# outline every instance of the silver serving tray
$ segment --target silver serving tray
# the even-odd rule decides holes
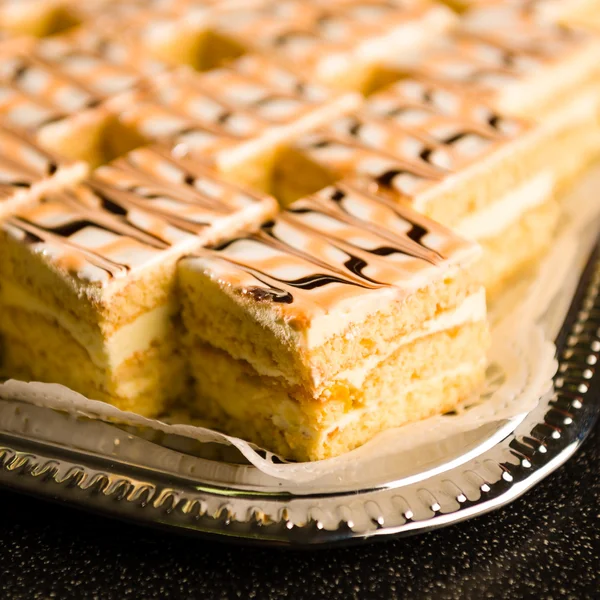
[[[111,516],[195,534],[218,536],[223,539],[296,547],[340,544],[387,536],[404,536],[451,524],[493,510],[514,500],[566,461],[584,441],[600,411],[600,378],[596,364],[600,356],[600,252],[596,249],[568,300],[573,300],[557,336],[559,367],[553,389],[524,419],[489,425],[456,438],[437,453],[415,458],[413,470],[397,473],[391,464],[383,464],[371,473],[309,486],[272,478],[253,468],[234,448],[146,430],[85,419],[9,399],[0,399],[0,483],[11,488]]]

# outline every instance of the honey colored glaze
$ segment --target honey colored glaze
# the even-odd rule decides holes
[[[274,220],[265,224],[257,234],[236,238],[213,248],[201,251],[197,257],[186,259],[186,263],[258,303],[268,302],[280,307],[287,318],[304,320],[318,314],[327,314],[344,303],[366,297],[380,298],[379,293],[392,297],[411,293],[443,277],[458,263],[470,263],[479,253],[478,247],[415,212],[364,192],[352,183],[343,183],[325,189],[311,197],[294,203]]]
[[[30,245],[56,266],[83,282],[104,285],[127,276],[132,272],[155,264],[171,255],[172,251],[181,253],[202,245],[204,234],[221,220],[265,200],[222,180],[209,167],[173,158],[158,148],[142,148],[106,166],[99,168],[87,182],[69,191],[47,196],[33,207],[21,210],[1,225],[14,238]]]

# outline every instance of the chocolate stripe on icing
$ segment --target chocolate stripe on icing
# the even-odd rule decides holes
[[[260,231],[267,234],[271,238],[273,247],[282,251],[291,253],[305,260],[311,261],[314,264],[325,270],[333,271],[339,275],[326,277],[320,274],[316,278],[321,281],[321,285],[325,285],[327,280],[330,283],[346,283],[363,287],[367,287],[366,282],[375,284],[379,287],[380,282],[374,281],[367,278],[360,274],[358,279],[349,278],[347,273],[342,269],[332,268],[331,264],[321,260],[317,256],[312,255],[293,246],[286,240],[282,237],[279,237],[276,232],[276,222],[264,225]],[[331,244],[346,254],[347,254],[349,259],[355,258],[339,245]],[[306,231],[310,234],[314,234],[314,230],[304,227],[300,223],[300,228]],[[279,223],[286,219],[286,213],[285,213],[279,217]],[[331,239],[324,235],[323,240]],[[302,288],[305,289],[313,289],[311,288]]]
[[[63,160],[40,148],[26,133],[0,126],[0,197],[10,197],[16,188],[29,188],[34,184],[53,175],[58,169],[60,165],[72,165],[70,161]]]
[[[435,264],[443,262],[443,258],[438,251],[428,247],[422,240],[430,232],[426,226],[416,221],[417,215],[410,215],[407,210],[398,208],[384,198],[376,198],[367,194],[348,184],[341,183],[333,188],[329,188],[318,195],[316,200],[300,200],[290,206],[287,212],[292,215],[322,214],[357,228],[362,228],[372,233],[388,243],[367,251],[372,254],[382,256],[388,256],[397,253],[416,258]],[[406,239],[397,235],[392,235],[385,229],[358,217],[349,210],[344,201],[350,196],[356,195],[376,201],[381,208],[385,207],[389,215],[410,226],[406,233]],[[325,204],[323,200],[333,192],[333,197],[329,196],[334,202]],[[320,233],[326,237],[329,234],[325,231]]]
[[[126,278],[129,273],[177,256],[201,246],[209,236],[218,237],[228,220],[238,217],[244,222],[243,212],[248,209],[259,214],[261,205],[270,206],[268,197],[250,194],[238,187],[221,180],[217,173],[202,165],[171,157],[162,148],[143,148],[99,169],[89,181],[68,191],[48,195],[35,205],[21,209],[16,216],[5,221],[2,226],[13,237],[32,246],[50,262],[84,282],[105,285],[116,279]]]
[[[438,127],[451,126],[470,131],[478,135],[499,141],[512,138],[526,128],[526,124],[520,120],[500,115],[490,106],[476,99],[470,94],[466,94],[458,87],[422,78],[414,77],[401,81],[372,96],[364,106],[368,112],[382,118],[391,119],[406,128],[427,133]]]
[[[522,28],[509,28],[505,31],[491,35],[484,33],[478,34],[463,32],[451,38],[436,51],[428,54],[418,63],[417,72],[425,76],[443,80],[457,84],[475,84],[481,87],[481,91],[489,93],[496,91],[500,93],[511,83],[516,83],[538,74],[544,69],[566,60],[573,54],[585,48],[592,37],[565,28],[536,23],[530,26]]]
[[[112,278],[123,277],[130,271],[129,265],[116,263],[103,257],[98,253],[87,250],[79,245],[70,243],[65,235],[57,228],[43,227],[28,220],[22,217],[10,217],[7,221],[8,226],[21,231],[27,235],[22,241],[26,241],[30,244],[38,243],[42,244],[49,243],[62,247],[66,250],[73,250],[72,260],[66,261],[65,270],[70,271],[69,265],[72,264],[79,266],[78,258],[82,258],[88,261],[93,265],[103,270]]]
[[[394,136],[390,134],[389,127],[380,131],[385,138],[385,145],[376,141],[369,145],[349,132],[345,135],[342,127],[335,127],[339,122],[317,133],[309,134],[299,140],[297,146],[301,152],[306,152],[316,162],[335,171],[340,171],[342,175],[367,175],[379,181],[381,185],[395,188],[399,193],[410,194],[410,190],[404,189],[398,177],[406,175],[419,181],[419,185],[429,185],[444,178],[446,170],[441,167],[422,160],[417,153],[412,158],[398,148]],[[410,138],[410,134],[398,131],[398,135],[403,135],[404,139]],[[386,142],[392,142],[391,147]],[[375,161],[378,166],[374,167]]]
[[[429,13],[440,8],[430,5],[411,2],[355,1],[328,4],[289,0],[263,4],[253,7],[237,8],[214,17],[213,22],[216,30],[250,47],[259,47],[266,51],[275,50],[286,58],[294,61],[295,66],[309,70],[314,69],[329,55],[336,53],[345,54],[349,58],[360,44],[379,37],[403,25],[419,26],[419,22]]]
[[[470,261],[476,253],[474,245],[456,236],[449,231],[408,209],[393,205],[383,198],[366,194],[356,185],[343,183],[326,189],[312,197],[294,203],[274,220],[264,225],[258,234],[240,237],[198,253],[198,267],[222,283],[261,302],[267,301],[288,306],[299,316],[307,311],[331,309],[339,302],[373,292],[393,288],[408,291],[442,275],[448,266],[461,257]]]

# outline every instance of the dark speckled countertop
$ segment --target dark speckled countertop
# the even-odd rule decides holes
[[[128,525],[0,490],[0,596],[1,600],[34,599],[204,599],[252,598],[261,599],[397,598],[474,599],[495,598],[600,599],[600,428],[595,432],[573,459],[509,507],[452,527],[417,537],[343,549],[296,552],[229,546]]]

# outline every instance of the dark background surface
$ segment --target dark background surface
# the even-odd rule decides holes
[[[210,599],[214,598],[297,599],[361,598],[458,599],[511,598],[571,599],[600,598],[600,427],[594,432],[574,458],[509,507],[455,526],[416,537],[342,549],[298,552],[229,546],[136,527],[5,491],[0,491],[0,599],[62,599]]]

